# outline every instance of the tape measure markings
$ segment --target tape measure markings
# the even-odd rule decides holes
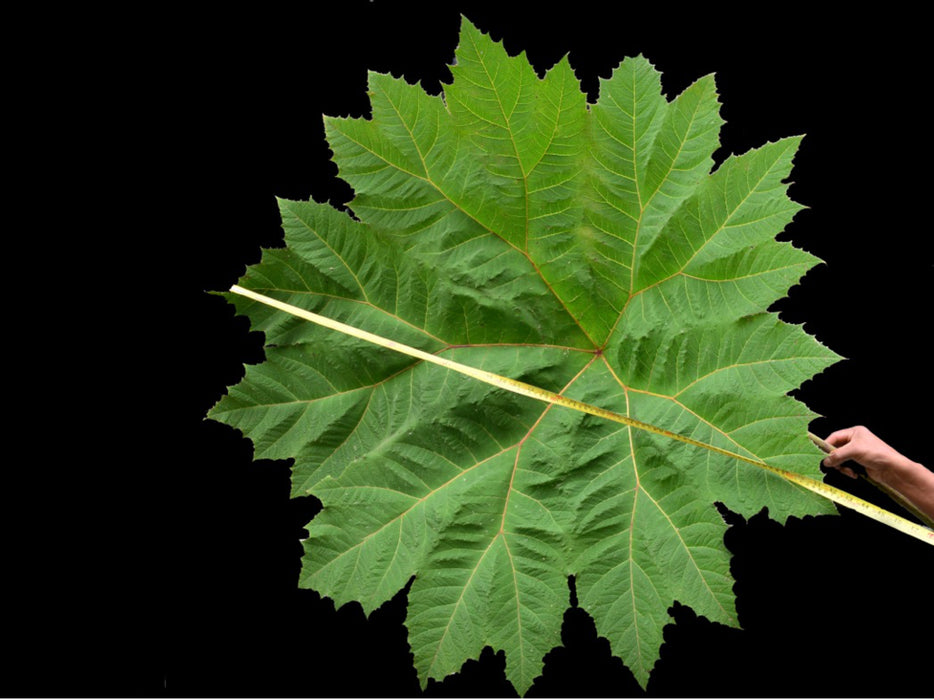
[[[317,314],[256,292],[235,285],[230,288],[231,292],[316,324],[395,351],[451,370],[513,393],[582,412],[698,447],[757,466],[839,504],[934,546],[934,531],[910,521],[828,484],[713,445],[708,444],[594,405],[588,404],[527,383],[453,361]]]

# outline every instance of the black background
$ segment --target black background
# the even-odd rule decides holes
[[[819,434],[862,422],[909,456],[931,465],[928,408],[917,399],[930,387],[931,256],[929,120],[922,105],[930,65],[914,18],[872,14],[821,19],[791,8],[750,16],[660,6],[647,11],[572,2],[559,11],[507,3],[441,3],[429,9],[378,0],[266,17],[250,14],[212,37],[211,54],[194,67],[202,90],[185,111],[203,147],[207,195],[191,219],[186,244],[199,264],[192,291],[225,289],[259,256],[259,248],[281,242],[274,196],[347,202],[352,193],[338,179],[323,137],[321,115],[367,115],[366,71],[391,72],[436,93],[448,78],[462,14],[542,72],[566,54],[593,100],[599,76],[606,77],[624,56],[643,53],[662,71],[665,92],[672,97],[701,75],[716,72],[726,124],[718,159],[787,135],[806,133],[793,173],[792,197],[808,206],[784,234],[825,261],[777,307],[847,359],[806,384],[797,395],[822,417],[812,427]],[[190,342],[200,365],[187,415],[194,439],[182,483],[191,515],[177,587],[182,603],[171,617],[166,649],[166,691],[176,695],[420,695],[404,632],[405,593],[366,619],[354,604],[335,612],[330,601],[296,588],[303,523],[317,510],[313,498],[289,502],[287,465],[251,461],[251,445],[228,428],[199,418],[241,374],[241,362],[261,360],[260,343],[217,297],[194,296],[203,325]],[[678,605],[648,691],[652,695],[823,696],[932,695],[930,632],[934,627],[934,550],[854,514],[777,524],[760,515],[728,532],[742,631],[721,627]],[[552,652],[530,695],[638,695],[641,691],[580,608],[568,612],[563,647]],[[509,696],[501,658],[488,651],[457,676],[427,686],[428,695]]]
[[[598,84],[626,56],[644,53],[661,72],[669,98],[703,74],[716,73],[725,120],[718,159],[785,136],[806,133],[792,175],[791,197],[808,206],[782,235],[824,260],[775,308],[847,359],[808,382],[795,394],[822,417],[811,426],[818,435],[861,422],[911,458],[934,465],[929,435],[931,284],[931,142],[927,98],[931,65],[921,18],[891,10],[816,17],[810,7],[732,12],[661,5],[639,11],[625,4],[574,2],[553,10],[540,3],[468,2],[408,3],[379,0],[297,9],[261,5],[171,17],[153,74],[165,117],[162,125],[176,135],[170,168],[183,184],[171,198],[185,210],[160,236],[160,275],[177,281],[185,296],[169,332],[171,360],[182,368],[164,389],[173,396],[166,420],[149,433],[164,449],[126,453],[164,486],[150,541],[122,540],[120,560],[134,575],[113,580],[114,597],[96,592],[108,644],[95,647],[81,632],[59,635],[50,622],[7,660],[15,667],[39,649],[60,651],[62,674],[28,678],[12,694],[223,696],[420,696],[406,640],[404,591],[366,620],[356,604],[335,611],[331,602],[297,586],[303,525],[317,512],[314,498],[289,500],[287,464],[252,461],[251,444],[230,428],[202,419],[205,413],[242,374],[242,364],[262,360],[261,340],[219,299],[203,292],[229,288],[266,247],[282,243],[275,196],[347,202],[352,192],[338,178],[324,139],[321,115],[367,115],[366,71],[390,72],[437,93],[448,80],[462,13],[514,54],[522,50],[541,73],[566,53],[592,100]],[[742,631],[713,624],[676,603],[647,693],[658,696],[920,696],[934,694],[930,648],[934,617],[934,550],[853,513],[776,524],[761,514],[727,532]],[[643,693],[581,609],[568,610],[562,646],[551,652],[529,696],[625,696]],[[429,684],[424,694],[435,696],[510,696],[501,657],[488,650],[453,677]],[[889,502],[848,479],[829,474],[827,480],[887,506]],[[133,500],[120,511],[132,520]]]

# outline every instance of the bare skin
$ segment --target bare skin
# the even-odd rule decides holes
[[[934,519],[934,474],[923,465],[909,459],[895,450],[862,425],[833,432],[825,441],[835,448],[822,462],[825,466],[834,468],[852,478],[857,478],[857,474],[845,463],[851,460],[863,466],[869,478],[896,491],[930,518]]]

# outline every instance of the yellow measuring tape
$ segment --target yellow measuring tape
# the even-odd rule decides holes
[[[230,291],[316,324],[433,364],[438,365],[520,395],[579,411],[702,448],[748,463],[776,474],[791,482],[907,534],[934,545],[934,531],[892,513],[837,488],[805,476],[769,465],[765,462],[707,444],[590,404],[584,403],[538,387],[450,360],[328,318],[250,290],[234,285]]]

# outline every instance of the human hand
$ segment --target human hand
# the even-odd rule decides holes
[[[833,432],[826,440],[834,449],[823,461],[824,465],[836,469],[852,478],[857,478],[857,474],[844,463],[850,460],[859,463],[864,467],[869,478],[895,492],[921,513],[928,522],[934,523],[934,472],[902,455],[862,425]]]
[[[862,425],[836,431],[826,438],[826,442],[835,448],[823,461],[823,465],[834,468],[852,478],[857,478],[857,473],[850,467],[844,465],[851,460],[863,466],[868,476],[876,481],[884,483],[908,460]]]

